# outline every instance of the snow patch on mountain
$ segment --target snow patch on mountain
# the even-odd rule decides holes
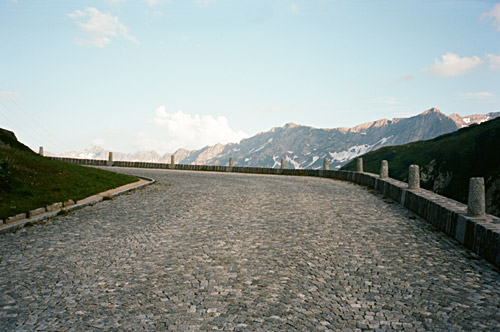
[[[292,164],[294,169],[298,169],[301,168],[301,165],[297,162],[288,156],[286,158],[286,163],[288,163]]]
[[[342,151],[338,152],[328,152],[333,161],[344,163],[350,160],[382,146],[389,141],[392,136],[388,136],[390,137],[385,137],[381,139],[372,145],[362,144],[364,145],[356,145],[351,147],[347,150]]]
[[[309,164],[305,166],[305,168],[309,167],[315,163],[319,158],[318,156],[313,156],[312,160]]]

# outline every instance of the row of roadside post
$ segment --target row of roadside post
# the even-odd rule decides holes
[[[482,217],[486,215],[485,206],[485,196],[484,177],[472,177],[469,181],[469,187],[467,209],[467,215],[473,217]],[[420,190],[420,173],[418,165],[410,165],[408,175],[408,190]],[[380,167],[380,178],[388,178],[389,173],[388,160],[382,160]],[[363,158],[357,158],[356,169],[357,172],[363,172]]]
[[[467,215],[475,217],[480,217],[485,216],[485,198],[484,177],[472,177],[469,182],[468,203]],[[408,190],[420,190],[420,173],[418,165],[410,165],[408,175]],[[387,160],[381,160],[379,178],[384,179],[389,178],[389,168]],[[362,173],[363,171],[363,158],[357,158],[356,165],[356,171]],[[113,153],[109,151],[107,166],[113,166]],[[323,164],[323,170],[329,170],[329,159],[325,157]],[[175,169],[175,158],[173,154],[171,157],[170,168]],[[229,169],[233,168],[234,161],[233,157],[229,157]],[[285,170],[285,159],[281,158],[280,168]],[[44,152],[43,147],[39,147],[39,154],[43,156]]]

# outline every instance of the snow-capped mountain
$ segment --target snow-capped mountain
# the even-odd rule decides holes
[[[323,167],[323,158],[329,158],[330,168],[338,168],[350,160],[367,152],[389,145],[400,145],[415,141],[430,139],[440,135],[455,131],[465,126],[475,123],[480,123],[499,116],[500,112],[462,117],[455,114],[449,117],[445,115],[434,107],[414,117],[406,118],[384,119],[363,124],[351,128],[319,129],[290,123],[282,127],[278,127],[243,140],[239,144],[217,145],[190,152],[181,162],[185,164],[198,164],[227,165],[229,157],[233,157],[235,166],[246,166],[279,167],[281,158],[285,159],[288,168],[312,168],[317,169]]]
[[[418,115],[408,118],[384,119],[366,123],[350,128],[321,129],[289,123],[282,127],[276,127],[267,132],[260,133],[237,144],[232,143],[225,145],[219,144],[192,151],[180,149],[174,153],[176,163],[193,164],[227,165],[229,158],[233,157],[235,166],[280,167],[281,158],[284,158],[288,168],[312,168],[317,169],[322,167],[324,157],[329,159],[331,169],[340,167],[350,160],[367,152],[389,145],[400,145],[416,141],[430,139],[440,135],[452,132],[475,123],[480,123],[500,116],[499,112],[461,117],[457,114],[446,116],[434,107]],[[160,155],[154,151],[129,154],[113,152],[113,160],[169,163],[171,154]],[[65,153],[59,156],[76,158],[107,159],[109,151],[98,147],[94,147],[85,151]]]

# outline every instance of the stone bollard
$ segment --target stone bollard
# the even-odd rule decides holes
[[[388,161],[386,160],[382,160],[381,163],[380,174],[380,178],[388,178]]]
[[[281,158],[281,168],[282,170],[285,169],[285,159]]]
[[[323,170],[329,170],[329,160],[330,159],[326,158],[324,160],[323,166]]]
[[[468,199],[468,205],[467,214],[468,216],[479,217],[485,215],[485,195],[484,178],[480,177],[470,178],[469,186]]]
[[[44,156],[44,150],[43,146],[40,146],[39,149],[39,154],[40,156]]]
[[[108,158],[107,166],[113,166],[113,154],[114,153],[110,152],[109,151]]]
[[[230,157],[229,160],[229,167],[232,168],[233,166],[233,157]]]
[[[420,185],[419,166],[417,165],[410,165],[409,169],[408,180],[408,189],[412,190],[416,190],[420,189]]]
[[[171,155],[171,159],[170,168],[173,169],[175,168],[175,156],[173,155]]]
[[[356,169],[357,172],[361,172],[362,174],[363,170],[363,159],[361,158],[357,158],[357,162]]]

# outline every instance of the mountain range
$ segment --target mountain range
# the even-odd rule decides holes
[[[227,165],[229,158],[233,156],[234,166],[280,167],[280,160],[284,157],[287,168],[310,168],[317,169],[323,167],[323,158],[329,158],[330,169],[339,168],[354,158],[361,155],[384,146],[394,146],[416,141],[431,139],[440,135],[452,132],[470,125],[484,122],[500,116],[500,112],[496,112],[462,117],[457,114],[445,115],[434,107],[416,116],[405,118],[384,119],[366,123],[350,128],[321,129],[289,123],[282,127],[276,127],[268,131],[243,140],[239,143],[218,144],[191,151],[180,149],[174,153],[176,163],[186,164],[211,165]],[[113,152],[113,160],[169,163],[171,154],[161,155],[154,151],[129,154]],[[109,150],[95,146],[84,151],[64,153],[58,156],[77,158],[100,159],[107,159]]]

